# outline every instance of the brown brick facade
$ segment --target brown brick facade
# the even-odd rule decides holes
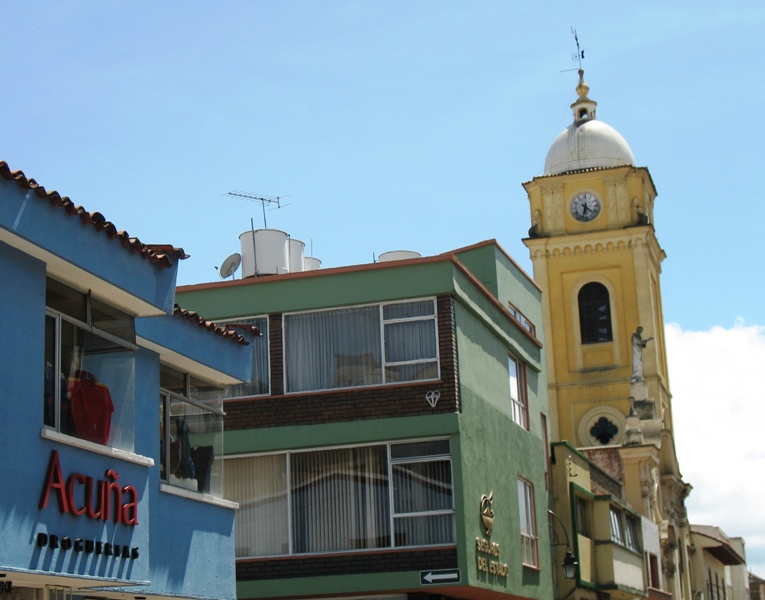
[[[441,381],[414,382],[388,385],[345,388],[327,391],[284,395],[283,372],[282,314],[269,315],[269,332],[271,371],[271,395],[225,401],[225,427],[227,431],[281,426],[321,424],[374,419],[460,412],[456,348],[456,331],[453,298],[446,296],[437,298],[437,319]],[[432,408],[426,400],[426,393],[436,390],[441,394],[436,406]]]
[[[623,464],[617,447],[602,448],[582,449],[581,452],[589,458],[594,464],[590,470],[593,494],[609,494],[622,500],[624,495],[623,486],[611,479],[611,476],[620,482],[624,481]]]
[[[444,548],[376,551],[351,554],[339,554],[266,559],[238,560],[236,564],[236,581],[242,581],[357,574],[458,568],[457,547]]]

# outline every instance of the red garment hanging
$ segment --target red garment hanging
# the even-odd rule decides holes
[[[97,382],[93,375],[80,371],[76,372],[79,377],[67,377],[67,383],[69,394],[71,417],[77,437],[104,445],[108,442],[111,424],[111,416],[114,411],[114,407],[108,386]]]

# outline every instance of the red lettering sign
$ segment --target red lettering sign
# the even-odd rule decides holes
[[[120,476],[112,469],[105,471],[106,480],[94,481],[92,477],[77,473],[71,474],[65,483],[57,450],[52,450],[39,503],[39,510],[46,508],[52,491],[56,494],[60,513],[71,513],[76,516],[84,514],[91,518],[106,521],[113,517],[115,522],[133,526],[138,525],[138,494],[136,488],[130,485],[122,487],[118,482]]]

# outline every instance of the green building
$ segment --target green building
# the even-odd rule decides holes
[[[540,289],[494,240],[430,257],[394,255],[392,260],[347,267],[305,271],[290,264],[259,277],[254,255],[244,257],[244,278],[178,288],[178,303],[228,326],[254,325],[264,334],[254,342],[253,381],[227,389],[225,428],[226,498],[240,503],[236,519],[237,598],[365,597],[412,598],[553,598],[555,577],[548,535],[547,384],[544,356]]]

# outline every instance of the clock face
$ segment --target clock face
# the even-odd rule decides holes
[[[591,193],[584,192],[576,195],[571,202],[571,212],[573,217],[578,220],[584,222],[590,222],[600,214],[601,206],[599,199]]]

